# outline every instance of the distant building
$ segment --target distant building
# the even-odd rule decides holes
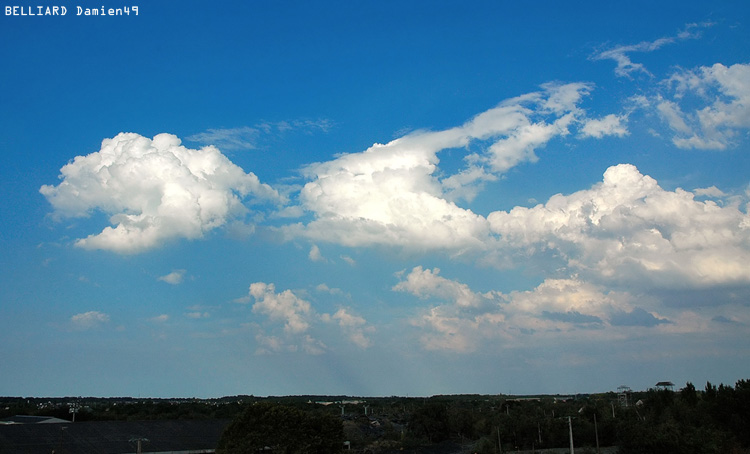
[[[66,423],[70,423],[70,421],[61,419],[55,417],[47,416],[37,416],[18,415],[0,420],[0,424],[49,424]]]
[[[621,407],[629,407],[629,395],[632,391],[631,388],[625,385],[618,386],[618,402]]]
[[[657,388],[667,390],[665,389],[673,390],[674,385],[672,382],[668,381],[661,381],[660,383],[659,381],[656,385]]]
[[[0,425],[0,453],[5,454],[102,454],[117,454],[136,453],[140,439],[142,453],[199,454],[207,454],[214,453],[223,430],[229,424],[230,420],[165,420],[143,421],[92,421],[72,423],[67,421],[52,423],[41,421],[34,421],[21,417],[28,422],[10,422]]]

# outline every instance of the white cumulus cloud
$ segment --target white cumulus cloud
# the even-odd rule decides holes
[[[551,251],[571,269],[601,280],[627,282],[634,285],[672,288],[677,287],[699,287],[750,282],[750,217],[736,205],[721,206],[712,200],[698,201],[693,193],[679,189],[668,191],[661,188],[653,178],[643,175],[632,165],[623,164],[607,169],[602,182],[589,189],[566,195],[555,195],[544,204],[531,208],[517,207],[509,211],[492,212],[488,217],[492,231],[499,236],[503,247],[522,249],[531,254]]]
[[[427,249],[442,249],[456,251],[482,247],[488,239],[489,229],[485,219],[468,209],[461,207],[451,200],[461,198],[470,199],[476,192],[476,186],[521,163],[537,160],[535,151],[554,138],[568,134],[570,126],[579,122],[584,115],[578,104],[591,88],[588,84],[575,83],[564,85],[547,84],[540,91],[505,101],[496,107],[478,115],[461,126],[439,131],[416,131],[385,144],[376,144],[363,152],[343,155],[333,160],[308,166],[305,173],[310,180],[300,192],[301,207],[315,215],[313,222],[284,227],[284,231],[291,236],[303,235],[315,240],[334,242],[350,246],[373,245],[388,245]],[[466,155],[466,167],[455,174],[440,178],[438,153],[443,150],[465,148],[472,142],[484,144],[483,151]]]
[[[70,320],[73,326],[78,329],[90,329],[106,323],[110,321],[110,316],[104,313],[97,311],[89,311],[87,312],[73,315]]]
[[[475,317],[464,316],[443,306],[438,306],[424,312],[420,317],[412,319],[412,325],[421,329],[420,342],[425,350],[448,351],[459,353],[467,353],[475,351],[482,342],[486,340],[481,334],[481,321]]]
[[[464,307],[475,307],[480,306],[486,297],[471,291],[467,285],[438,276],[440,271],[437,267],[432,270],[424,269],[420,266],[416,266],[406,277],[406,278],[393,287],[393,290],[408,292],[421,298],[428,298],[432,297],[453,302],[459,306]]]
[[[458,353],[472,352],[488,340],[496,340],[507,335],[505,317],[500,308],[500,293],[492,292],[482,294],[472,291],[466,284],[440,276],[437,268],[430,270],[417,265],[391,290],[410,293],[421,299],[439,300],[439,304],[420,311],[417,315],[411,318],[411,324],[419,329],[419,339],[424,349],[450,351]]]
[[[728,66],[718,63],[708,67],[703,67],[693,70],[682,70],[675,73],[667,80],[667,84],[675,89],[674,99],[663,99],[657,102],[657,109],[674,133],[673,143],[680,148],[686,148],[722,150],[736,145],[738,137],[750,129],[750,64],[736,64]],[[696,110],[695,104],[702,106]]]
[[[44,185],[39,191],[52,203],[56,217],[84,217],[97,210],[110,215],[111,226],[105,227],[101,232],[76,241],[77,246],[88,249],[103,249],[125,254],[142,252],[159,246],[167,240],[178,238],[195,239],[235,218],[247,213],[241,198],[248,197],[260,200],[281,201],[279,194],[269,186],[261,183],[254,174],[245,172],[226,158],[219,150],[211,146],[196,150],[184,147],[175,135],[160,134],[151,139],[132,133],[120,133],[115,138],[103,140],[100,151],[77,157],[61,169],[61,182],[58,186]]]
[[[552,331],[566,324],[587,328],[601,326],[609,321],[613,315],[629,311],[633,308],[629,303],[631,298],[627,295],[613,292],[605,293],[601,288],[574,277],[569,278],[548,278],[530,291],[514,291],[505,297],[509,303],[506,309],[516,326],[529,330],[537,330]]]
[[[361,348],[367,348],[372,345],[372,341],[366,334],[375,331],[373,327],[367,325],[365,318],[352,314],[349,309],[341,308],[330,317],[334,320],[337,321],[342,329],[346,333],[349,340],[353,343]]]
[[[605,136],[613,136],[622,137],[628,134],[627,128],[623,123],[628,119],[625,117],[611,114],[599,119],[590,119],[586,121],[581,129],[581,136],[586,137],[601,138]]]
[[[548,278],[530,291],[513,291],[506,295],[492,290],[487,296],[487,303],[479,310],[462,305],[459,295],[455,294],[438,305],[419,311],[411,320],[411,325],[420,330],[418,334],[422,347],[427,350],[468,353],[484,348],[518,348],[531,341],[538,345],[542,342],[555,343],[563,332],[568,338],[613,340],[627,336],[624,331],[660,328],[664,330],[687,332],[695,330],[696,326],[690,319],[690,311],[674,313],[675,322],[658,312],[661,303],[658,299],[642,295],[635,297],[627,293],[614,291],[583,281],[577,277],[563,278]],[[459,288],[476,295],[466,284],[445,278],[441,278],[445,287]],[[393,288],[398,291],[411,284],[406,279]]]
[[[284,323],[284,331],[289,334],[298,334],[303,333],[308,330],[313,313],[310,303],[298,297],[290,290],[286,290],[280,293],[275,293],[275,285],[259,282],[251,284],[249,292],[256,301],[252,308],[253,312],[267,315],[272,321],[280,321]]]
[[[268,317],[269,323],[264,323],[262,331],[258,333],[256,339],[259,344],[257,353],[264,354],[301,351],[308,354],[319,355],[329,351],[329,347],[313,334],[320,329],[322,323],[335,323],[349,342],[360,348],[365,349],[373,345],[369,335],[375,331],[362,316],[354,314],[351,309],[344,307],[340,308],[333,314],[317,312],[309,302],[288,289],[278,293],[273,283],[256,282],[250,285],[249,296],[256,301],[252,308],[252,312]],[[319,292],[335,295],[343,294],[340,289],[331,289],[323,283],[315,288]]]

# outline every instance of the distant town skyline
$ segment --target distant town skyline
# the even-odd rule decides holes
[[[1,15],[0,125],[1,156],[0,261],[0,395],[192,397],[313,395],[426,396],[442,394],[574,394],[650,388],[659,381],[728,384],[748,377],[750,325],[750,10],[745,2],[540,2],[532,6],[489,1],[235,2],[222,5],[158,0],[139,5],[136,15],[77,16],[75,8],[118,8],[123,5],[66,4],[67,15]]]

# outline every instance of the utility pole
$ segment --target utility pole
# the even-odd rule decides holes
[[[66,426],[62,426],[61,429],[59,445],[57,453],[60,454],[62,453],[63,437],[64,434],[66,429],[69,428]],[[55,452],[53,449],[53,453]]]
[[[594,413],[595,436],[596,442],[597,454],[600,454],[600,450],[598,433],[598,429],[597,422],[596,413]]]
[[[75,422],[75,417],[80,408],[80,404],[76,402],[70,405],[69,412],[73,415],[72,418],[72,422]]]
[[[134,438],[130,439],[130,442],[134,442],[133,441],[137,442],[137,454],[142,454],[142,443],[143,441],[148,442],[149,440],[145,438],[139,437],[141,438]]]
[[[568,418],[569,428],[570,448],[570,454],[574,454],[574,444],[573,440],[572,423],[570,415]]]
[[[542,441],[541,430],[540,424],[538,421],[538,437],[540,446],[542,445]]]

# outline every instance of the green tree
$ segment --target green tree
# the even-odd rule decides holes
[[[680,394],[681,399],[685,401],[689,406],[694,407],[698,404],[698,397],[697,392],[693,384],[689,382],[687,382],[685,387],[681,389]]]
[[[432,443],[443,441],[449,438],[450,432],[449,414],[447,406],[443,403],[432,402],[428,402],[416,410],[412,415],[409,422],[410,431],[414,437],[425,439]]]
[[[257,403],[247,407],[241,414],[232,421],[222,434],[217,449],[217,454],[256,454],[270,448],[274,454],[322,454],[337,453],[341,450],[343,441],[343,425],[339,418],[326,413],[315,413],[288,406],[270,403]]]

